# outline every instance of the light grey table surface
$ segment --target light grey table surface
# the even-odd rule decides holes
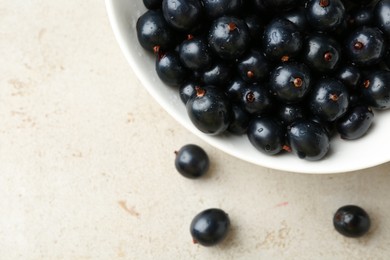
[[[282,172],[256,166],[229,156],[205,143],[182,127],[153,100],[134,75],[122,54],[111,30],[103,1],[0,0],[0,120],[0,259],[390,259],[390,203],[389,199],[390,163],[362,171],[342,174],[317,176]],[[192,244],[188,225],[195,214],[210,207],[219,207],[228,212],[232,223],[232,229],[226,241],[219,246],[207,248]],[[199,144],[209,153],[212,164],[210,173],[206,178],[195,181],[182,178],[174,169],[174,151],[187,143]],[[366,209],[372,218],[372,228],[368,235],[360,239],[348,239],[338,234],[331,225],[335,209],[346,204],[357,204]]]

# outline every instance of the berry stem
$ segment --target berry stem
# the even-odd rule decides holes
[[[196,92],[196,96],[198,97],[202,97],[206,94],[206,90],[198,86],[195,87]]]
[[[228,29],[229,31],[233,31],[233,30],[237,29],[237,25],[233,22],[230,22],[228,25]]]
[[[303,80],[301,78],[297,77],[295,79],[294,77],[293,83],[296,88],[298,88],[302,87],[303,83]]]
[[[329,6],[330,2],[329,4],[329,0],[320,0],[319,4],[321,7],[325,7]]]

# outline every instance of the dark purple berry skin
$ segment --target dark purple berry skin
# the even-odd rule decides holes
[[[341,0],[309,0],[306,5],[306,16],[310,26],[317,30],[322,31],[332,31],[336,29],[340,26],[344,19],[345,15],[345,8]]]
[[[230,80],[232,76],[232,69],[231,65],[225,62],[218,61],[213,65],[212,66],[201,73],[201,78],[202,82],[206,85],[214,85],[221,88],[225,87],[225,86]]]
[[[226,237],[230,229],[230,220],[228,214],[223,211],[223,210],[215,208],[210,208],[199,213],[194,217],[190,225],[190,232],[194,243],[199,244],[203,246],[213,246],[223,241]]]
[[[162,0],[143,0],[144,6],[148,9],[160,9],[162,5]]]
[[[187,112],[190,119],[197,129],[204,133],[211,135],[215,135],[223,133],[228,127],[231,121],[231,105],[226,95],[215,87],[216,86],[209,86],[211,85],[197,88],[197,94],[193,97],[188,100],[186,106]]]
[[[335,77],[345,85],[350,93],[354,93],[356,91],[357,87],[360,82],[361,78],[361,71],[355,66],[343,66],[339,68],[339,70],[335,73]]]
[[[228,60],[234,60],[239,58],[246,52],[250,45],[250,35],[249,30],[245,22],[239,18],[227,16],[223,16],[214,20],[209,31],[208,38],[208,42],[211,48],[221,59]]]
[[[247,132],[247,135],[251,144],[258,150],[266,154],[273,155],[280,153],[282,151],[285,144],[285,127],[278,121],[273,117],[258,117],[260,118],[255,118],[250,121]]]
[[[333,121],[337,119],[343,115],[347,111],[349,104],[349,94],[345,86],[339,81],[331,78],[319,80],[313,87],[313,91],[312,91],[308,100],[310,110],[312,114],[325,121]]]
[[[334,71],[337,67],[340,61],[341,57],[341,48],[338,42],[334,39],[328,36],[319,34],[310,36],[305,42],[303,50],[303,56],[306,63],[311,68],[316,71],[321,73]]]
[[[280,104],[278,108],[277,115],[276,114],[277,117],[284,126],[288,126],[299,119],[302,119],[307,118],[307,112],[305,107],[304,107],[300,104]]]
[[[249,113],[244,110],[241,106],[233,104],[231,108],[232,111],[231,116],[232,117],[231,122],[228,128],[228,132],[233,134],[236,135],[242,135],[246,133],[251,117]]]
[[[206,41],[202,38],[191,38],[184,41],[180,44],[179,50],[180,60],[184,66],[192,70],[198,71],[207,69],[211,66],[213,59],[211,52]]]
[[[238,103],[244,108],[244,110],[251,114],[261,114],[265,113],[269,111],[272,105],[272,101],[270,97],[268,88],[264,84],[258,85],[260,84],[251,84],[242,89],[244,91],[240,95],[240,99]]]
[[[308,21],[306,17],[305,10],[302,6],[301,8],[296,8],[287,12],[283,13],[281,17],[287,20],[288,20],[296,25],[297,29],[303,33],[306,33],[309,29],[309,25]]]
[[[156,47],[166,50],[174,46],[176,36],[174,31],[170,28],[168,24],[165,20],[161,11],[159,10],[149,10],[143,14],[139,17],[136,24],[136,28],[138,40],[141,46],[146,50],[150,52],[154,52]]]
[[[357,139],[363,136],[367,132],[370,127],[372,123],[374,118],[374,114],[371,108],[367,106],[361,106],[358,106],[350,108],[345,115],[336,121],[336,127],[337,131],[342,139],[352,140]]]
[[[188,75],[188,71],[186,69],[181,63],[178,54],[174,51],[170,51],[163,54],[158,55],[155,67],[157,74],[161,80],[166,84],[172,86],[178,86],[182,84],[186,79]]]
[[[176,154],[175,161],[175,167],[178,172],[183,176],[187,178],[194,179],[199,178],[206,174],[209,168],[209,158],[206,152],[200,147],[193,144],[189,144],[182,147],[174,153]]]
[[[375,71],[370,73],[365,77],[363,78],[362,83],[360,87],[360,91],[362,95],[362,97],[366,104],[376,109],[384,110],[390,108],[390,71],[382,70],[378,70],[380,71]]]
[[[287,136],[288,142],[293,153],[297,155],[299,158],[311,161],[316,161],[321,159],[328,153],[329,147],[329,138],[323,127],[319,124],[313,121],[309,120],[302,119],[295,122],[288,128],[287,132]]]
[[[370,7],[361,7],[357,9],[350,12],[350,14],[348,18],[348,24],[350,28],[355,28],[363,26],[372,26],[374,18],[374,14],[372,8]]]
[[[298,55],[302,48],[303,42],[302,35],[295,24],[285,19],[273,19],[266,27],[263,34],[263,47],[266,58],[270,60],[276,61],[280,61],[284,59],[289,59],[294,57]]]
[[[264,79],[268,76],[269,72],[269,64],[268,62],[260,50],[252,49],[247,53],[237,62],[237,66],[238,72],[242,79],[247,82],[250,83],[258,82]]]
[[[386,35],[387,39],[390,39],[390,0],[380,0],[376,5],[374,11],[374,13],[375,25]]]
[[[346,53],[348,57],[351,61],[359,66],[369,66],[377,64],[383,59],[387,51],[387,45],[384,37],[382,33],[379,29],[375,27],[371,27],[363,26],[353,31],[351,35],[347,38],[346,45]]]
[[[200,22],[201,17],[202,13],[202,6],[200,0],[162,0],[162,10],[164,17],[168,24],[177,30],[182,31],[188,31],[192,29],[196,25]]]
[[[338,209],[334,215],[333,220],[333,224],[336,230],[341,234],[347,237],[355,238],[360,237],[366,234],[369,230],[371,225],[371,221],[369,216],[365,210],[358,206],[354,205],[347,205]]]
[[[196,95],[196,89],[194,89],[198,86],[200,86],[197,82],[193,81],[189,81],[182,84],[179,89],[179,93],[181,101],[185,104],[186,104],[188,100]]]
[[[311,85],[311,80],[310,69],[306,65],[302,63],[292,62],[286,62],[275,68],[271,73],[269,81],[269,85],[271,93],[277,98],[285,103],[295,103],[299,102],[303,100],[310,89]]]
[[[222,16],[229,15],[234,15],[238,14],[241,9],[243,5],[243,0],[202,0],[204,11],[205,9],[206,16],[210,19],[214,19]]]
[[[258,35],[262,35],[264,29],[265,23],[258,15],[253,14],[249,14],[244,17],[243,18],[249,30],[249,35],[250,33],[252,44],[253,42],[253,46],[258,46],[259,43],[260,45],[261,39]]]
[[[274,9],[272,10],[278,11],[282,10],[284,11],[289,10],[297,6],[299,2],[300,1],[294,0],[263,0],[264,4],[269,8]]]

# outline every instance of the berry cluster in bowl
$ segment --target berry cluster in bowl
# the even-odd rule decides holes
[[[300,158],[312,161],[320,160],[328,154],[331,138],[337,135],[346,140],[360,139],[369,131],[374,119],[374,111],[390,109],[390,55],[388,49],[390,34],[390,0],[362,0],[358,1],[336,0],[312,0],[306,1],[276,0],[144,0],[144,5],[148,10],[139,17],[136,26],[138,41],[145,50],[155,54],[155,69],[158,76],[166,85],[177,87],[190,119],[196,128],[208,135],[227,133],[235,135],[246,135],[253,147],[266,154],[273,155],[285,152],[291,152]]]

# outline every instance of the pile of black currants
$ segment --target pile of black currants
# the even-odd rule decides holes
[[[390,109],[390,53],[388,49],[390,37],[390,0],[189,0],[143,0],[147,11],[139,17],[136,27],[139,42],[144,49],[155,54],[156,60],[155,68],[159,77],[165,84],[176,87],[194,125],[202,132],[212,135],[227,133],[237,135],[247,135],[252,145],[263,153],[274,155],[286,151],[291,152],[302,158],[313,161],[322,159],[328,153],[330,140],[335,134],[346,140],[358,139],[367,133],[374,119],[374,110]]]

